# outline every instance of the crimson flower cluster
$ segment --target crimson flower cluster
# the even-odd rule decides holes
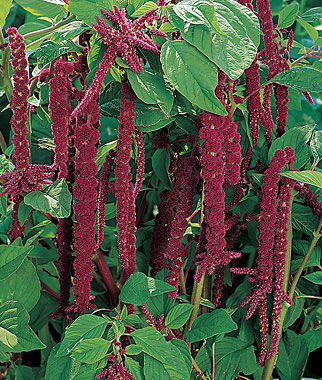
[[[116,179],[115,186],[115,192],[117,208],[117,222],[119,230],[118,235],[119,251],[119,255],[123,269],[123,277],[122,281],[125,282],[130,275],[135,272],[136,266],[136,239],[135,234],[136,230],[135,221],[135,202],[133,189],[131,168],[129,163],[131,158],[132,136],[136,130],[134,125],[136,100],[135,94],[125,81],[122,82],[122,89],[121,110],[119,120],[120,124],[119,129],[117,150],[115,175]]]
[[[145,164],[145,159],[144,146],[143,135],[141,131],[137,130],[135,132],[135,139],[137,147],[137,166],[136,181],[134,189],[134,199],[136,199],[139,193],[143,183],[144,178]]]

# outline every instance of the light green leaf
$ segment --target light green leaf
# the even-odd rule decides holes
[[[308,10],[301,16],[299,17],[303,20],[307,22],[312,22],[320,20],[322,17],[322,7],[315,7]]]
[[[65,218],[69,216],[71,211],[71,203],[72,197],[68,189],[68,187],[64,179],[60,179],[62,180],[57,181],[40,191],[34,191],[26,195],[24,198],[24,203],[31,206],[35,209],[41,211],[50,213],[54,217],[61,218]]]
[[[52,40],[56,42],[61,42],[68,39],[72,39],[78,36],[89,29],[89,26],[80,21],[73,21],[54,32],[52,36]]]
[[[310,92],[322,92],[322,72],[311,67],[293,67],[279,73],[272,78],[268,83],[276,83],[287,86],[291,87],[298,90]]]
[[[317,171],[313,171],[308,170],[304,171],[289,171],[281,173],[281,175],[301,182],[321,188],[322,188],[322,173]]]
[[[2,0],[0,6],[0,27],[3,28],[5,23],[6,18],[9,13],[10,9],[12,5],[12,0]]]
[[[0,281],[6,278],[16,271],[20,266],[27,255],[29,255],[33,248],[34,247],[19,247],[11,245],[0,245]]]
[[[298,23],[303,27],[308,34],[314,43],[318,38],[319,36],[318,31],[319,30],[315,29],[316,28],[307,22],[301,19],[298,19]]]
[[[148,69],[145,69],[144,73],[139,72],[137,73],[131,70],[127,70],[127,75],[131,85],[137,97],[141,99],[144,103],[151,104],[158,104],[165,114],[169,115],[174,102],[174,98],[171,91],[166,85],[163,77],[161,74]]]
[[[148,1],[136,10],[131,16],[131,17],[136,18],[141,16],[147,12],[151,10],[156,9],[158,8],[157,4],[151,1]]]
[[[4,279],[0,282],[0,304],[10,300],[15,300],[22,304],[28,312],[37,304],[40,297],[40,292],[41,288],[39,279],[37,275],[36,270],[34,266],[31,261],[26,259],[19,268],[9,276]],[[16,247],[14,248],[18,249],[21,247]]]
[[[43,42],[37,50],[35,54],[37,58],[37,61],[40,67],[41,67],[57,58],[61,55],[70,52],[76,52],[80,53],[82,50],[82,48],[69,40],[65,40],[60,42],[56,42],[48,40],[48,41]]]
[[[184,41],[168,41],[162,46],[160,59],[166,76],[175,88],[190,101],[202,109],[221,115],[228,114],[224,107],[214,94],[214,90],[218,82],[216,65],[194,47]]]
[[[85,339],[81,341],[77,345],[73,351],[71,357],[82,363],[92,364],[104,358],[111,343],[105,339],[99,338],[88,338],[90,339]]]
[[[69,10],[71,14],[76,15],[77,19],[83,21],[87,24],[92,27],[92,23],[97,23],[96,15],[102,17],[102,14],[100,10],[102,8],[106,10],[112,9],[114,5],[119,5],[118,1],[108,0],[69,0]]]
[[[167,283],[147,276],[143,273],[137,272],[132,274],[122,287],[120,295],[120,301],[125,303],[129,303],[135,305],[142,305],[151,297],[159,295],[175,290],[175,288]]]
[[[217,309],[210,313],[204,314],[198,317],[193,323],[190,332],[189,330],[186,334],[187,341],[192,343],[203,340],[222,333],[227,333],[237,329],[237,325],[236,324],[229,315],[224,309]]]
[[[42,0],[16,0],[16,4],[17,3],[27,11],[36,16],[45,16],[55,18],[56,16],[61,17],[65,15],[65,12],[63,7],[65,3],[61,0],[62,1]]]
[[[108,321],[101,317],[95,316],[96,315],[87,314],[79,317],[66,329],[64,337],[58,351],[56,355],[58,357],[67,355],[71,353],[82,340],[92,338],[101,338],[107,326]]]
[[[322,285],[322,272],[321,270],[309,274],[303,277],[307,280],[315,284]]]
[[[28,324],[30,318],[24,307],[18,301],[8,301],[0,306],[0,350],[5,351],[15,352],[36,350],[45,348],[46,346],[42,343],[31,329]]]
[[[292,26],[297,16],[299,9],[299,3],[295,2],[288,5],[282,9],[279,15],[278,22],[278,26],[281,28],[286,28]]]
[[[187,321],[193,309],[193,305],[189,304],[180,304],[174,306],[167,315],[165,319],[165,326],[168,328],[173,329],[177,329],[183,326]]]

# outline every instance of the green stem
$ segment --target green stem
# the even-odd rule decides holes
[[[23,36],[25,40],[34,37],[44,34],[48,34],[64,26],[75,19],[75,16],[71,16],[67,18],[66,19],[59,22],[55,25],[53,25],[49,27],[43,29],[28,33],[24,35]]]
[[[192,294],[191,303],[194,307],[194,308],[188,321],[186,327],[185,332],[190,330],[192,326],[193,322],[194,322],[198,315],[203,287],[205,276],[205,274],[201,277],[200,282],[194,281],[193,291]],[[196,271],[196,275],[198,273],[199,267],[198,267]]]
[[[297,284],[304,269],[310,256],[318,241],[321,235],[320,231],[322,227],[322,218],[317,229],[313,234],[313,238],[310,245],[298,270],[294,278],[288,294],[290,299],[294,299],[293,298]],[[285,271],[284,276],[284,291],[287,292],[287,288],[289,279],[290,271],[291,256],[292,236],[292,228],[291,209],[294,193],[290,205],[290,210],[288,222],[287,250]],[[274,356],[270,359],[266,361],[262,377],[262,380],[270,380],[277,360],[278,354],[278,349]],[[288,309],[290,305],[284,301],[281,312],[279,330],[279,335],[278,342],[282,334],[284,320]]]
[[[7,47],[3,48],[2,55],[3,78],[3,85],[7,99],[10,102],[12,90],[13,88],[10,76],[9,68],[10,66],[10,49],[8,45]],[[3,34],[1,28],[0,29],[0,44],[4,44],[5,43]]]

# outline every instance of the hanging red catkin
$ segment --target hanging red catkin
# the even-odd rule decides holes
[[[139,193],[142,186],[144,180],[145,162],[144,144],[142,132],[136,129],[135,132],[135,139],[137,146],[137,166],[136,181],[134,189],[134,199],[136,199]]]
[[[76,176],[76,182],[73,190],[74,196],[77,201],[74,207],[75,220],[74,235],[74,246],[75,254],[74,267],[75,273],[73,290],[75,298],[74,310],[78,312],[85,312],[94,306],[90,302],[91,282],[93,275],[93,265],[92,258],[97,246],[95,239],[96,231],[95,224],[96,220],[97,198],[97,187],[98,183],[97,174],[97,166],[95,161],[100,134],[98,130],[100,114],[97,102],[97,97],[87,105],[86,110],[87,118],[83,117],[78,117],[75,132],[75,146],[78,150],[75,162]]]
[[[120,123],[119,128],[116,160],[115,178],[116,176],[115,191],[117,210],[117,222],[119,230],[118,235],[119,255],[123,270],[122,282],[124,283],[131,274],[135,272],[136,266],[136,239],[135,235],[136,229],[135,222],[136,218],[135,207],[135,203],[133,189],[131,168],[130,164],[132,143],[132,137],[135,131],[134,121],[135,115],[136,98],[134,93],[127,83],[123,80],[122,85],[122,91],[123,97],[121,100],[121,110],[119,120]]]
[[[322,201],[319,202],[317,196],[313,193],[308,184],[302,184],[297,182],[294,187],[296,191],[298,191],[300,196],[303,200],[306,205],[311,208],[313,214],[319,216],[317,217],[322,217]]]
[[[113,165],[115,153],[112,149],[107,156],[102,168],[101,176],[99,184],[98,207],[98,224],[97,245],[98,247],[102,244],[104,236],[105,209],[106,198],[108,191],[109,180]]]
[[[50,116],[52,123],[52,130],[55,147],[54,170],[59,168],[58,179],[67,177],[68,146],[68,125],[70,120],[71,110],[68,97],[68,87],[69,81],[68,76],[73,72],[74,68],[73,62],[68,62],[60,59],[55,62],[54,67],[54,76],[49,82],[50,89],[49,104]]]

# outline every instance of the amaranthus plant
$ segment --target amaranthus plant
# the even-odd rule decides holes
[[[92,379],[167,380],[213,380],[322,378],[318,357],[321,346],[321,248],[322,219],[321,128],[322,80],[320,20],[321,9],[315,1],[286,3],[281,0],[245,0],[121,1],[111,0],[17,1],[0,0],[0,69],[1,111],[0,152],[0,379],[86,380]]]

